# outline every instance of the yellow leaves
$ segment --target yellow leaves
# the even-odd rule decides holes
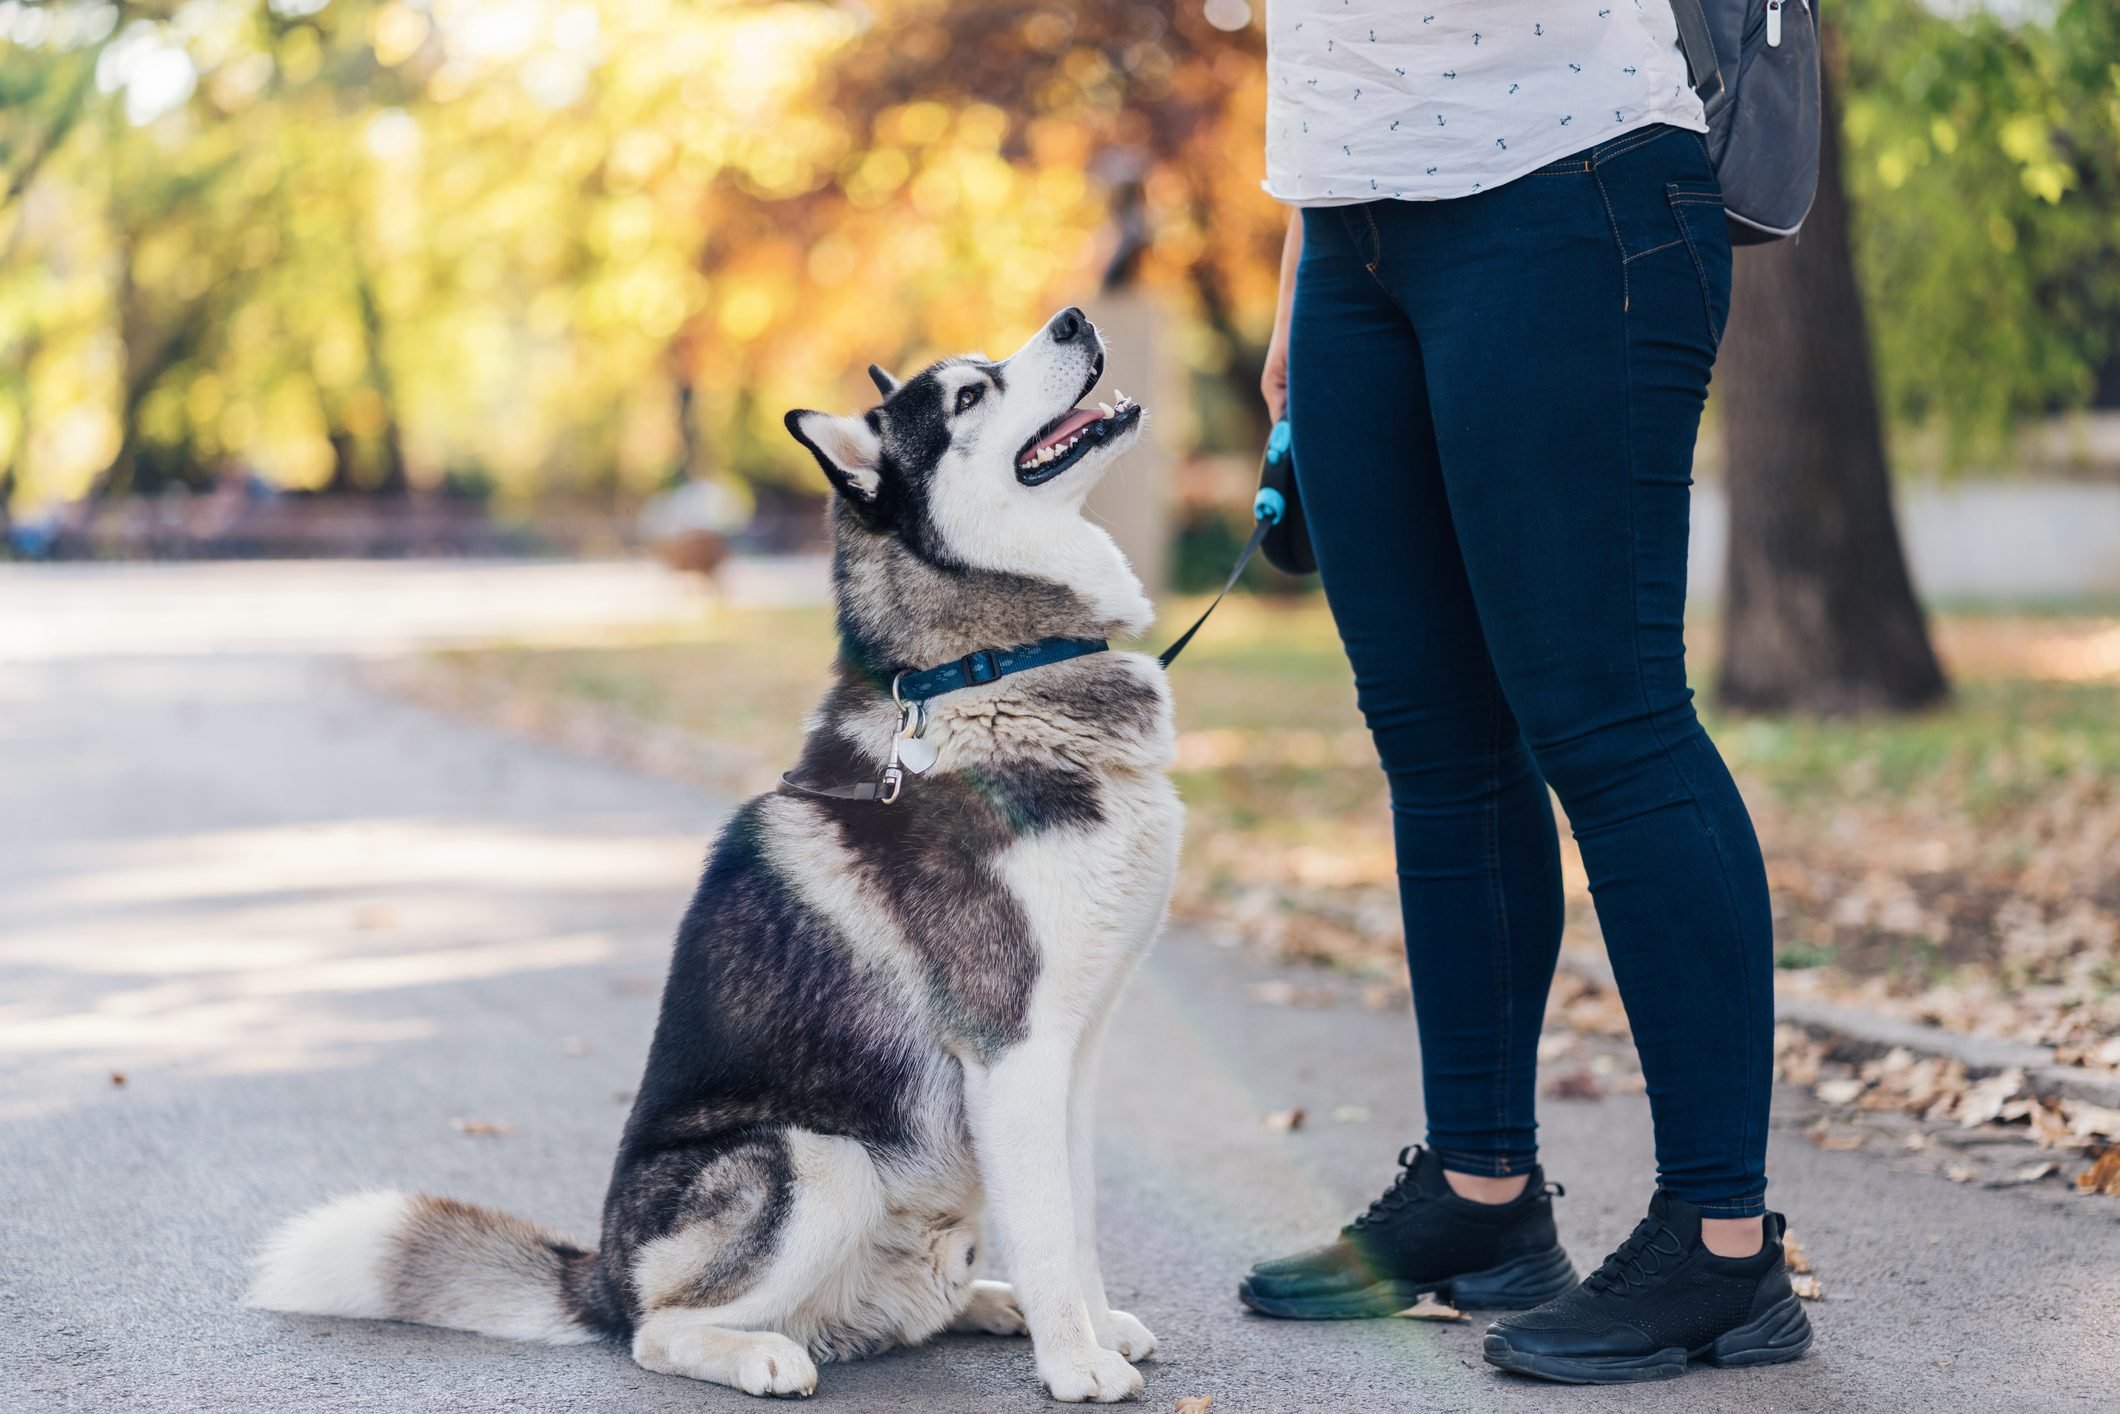
[[[887,110],[877,119],[876,128],[878,136],[886,141],[917,147],[934,143],[948,130],[951,115],[949,109],[940,102],[928,100],[905,104]]]
[[[902,149],[885,145],[872,150],[863,156],[853,171],[845,180],[844,188],[850,201],[858,207],[878,206],[905,183],[911,172],[910,160]]]
[[[386,67],[396,67],[415,55],[426,42],[431,30],[428,16],[406,4],[395,1],[376,10],[371,18],[369,30],[372,48],[378,62]]]
[[[280,41],[277,58],[279,69],[283,78],[291,85],[300,85],[315,77],[322,63],[322,47],[315,29],[304,26],[289,29]]]
[[[740,285],[724,298],[718,319],[720,329],[729,338],[741,341],[755,338],[767,328],[774,316],[774,304],[771,292],[757,282]]]
[[[1999,129],[1998,140],[2005,154],[2020,165],[2020,180],[2028,192],[2050,203],[2058,203],[2066,191],[2075,185],[2074,175],[2067,163],[2057,159],[2054,153],[2049,122],[2043,114],[2021,113],[2006,120]]]
[[[313,343],[311,353],[311,367],[319,384],[326,388],[342,388],[353,384],[362,374],[365,362],[365,351],[358,336],[346,321],[333,319]]]

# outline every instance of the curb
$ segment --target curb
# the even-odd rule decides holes
[[[2007,1040],[1963,1034],[1807,998],[1776,996],[1776,1022],[1796,1025],[1815,1035],[1835,1038],[1860,1051],[1880,1053],[1897,1048],[1957,1061],[1977,1078],[2017,1067],[2024,1072],[2027,1089],[2040,1097],[2074,1099],[2102,1106],[2120,1108],[2120,1079],[2055,1064],[2050,1049]],[[1605,957],[1562,955],[1559,968],[1609,988],[1616,985]]]

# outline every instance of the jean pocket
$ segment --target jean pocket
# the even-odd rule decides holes
[[[1666,198],[1676,225],[1678,240],[1682,241],[1692,261],[1698,279],[1710,336],[1719,345],[1729,313],[1732,266],[1724,199],[1713,182],[1667,182]]]
[[[1372,276],[1377,276],[1381,264],[1382,238],[1374,213],[1374,202],[1336,208],[1357,257]]]

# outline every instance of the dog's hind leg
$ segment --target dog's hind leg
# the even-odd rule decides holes
[[[990,1280],[978,1280],[970,1284],[966,1303],[947,1328],[956,1333],[981,1333],[1005,1336],[1028,1335],[1028,1327],[1009,1283]]]
[[[648,1370],[730,1386],[754,1395],[809,1395],[815,1390],[817,1366],[803,1346],[778,1332],[729,1329],[716,1324],[711,1311],[666,1307],[645,1317],[636,1330],[632,1350],[635,1361]]]
[[[791,1131],[784,1136],[787,1180],[785,1205],[773,1203],[772,1195],[717,1188],[713,1171],[701,1174],[696,1217],[637,1249],[630,1268],[644,1307],[633,1338],[633,1356],[644,1368],[733,1386],[754,1394],[809,1394],[818,1378],[813,1352],[830,1353],[838,1320],[863,1277],[865,1246],[883,1211],[882,1186],[866,1150],[856,1141]],[[745,1270],[731,1271],[730,1251],[741,1253]],[[733,1213],[749,1213],[735,1228],[728,1220]]]

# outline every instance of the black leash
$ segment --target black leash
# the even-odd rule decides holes
[[[1232,571],[1214,599],[1186,631],[1157,657],[1160,665],[1167,669],[1189,643],[1230,591],[1235,587],[1266,537],[1277,522],[1278,516],[1271,518],[1261,512],[1252,533],[1239,555]]]

